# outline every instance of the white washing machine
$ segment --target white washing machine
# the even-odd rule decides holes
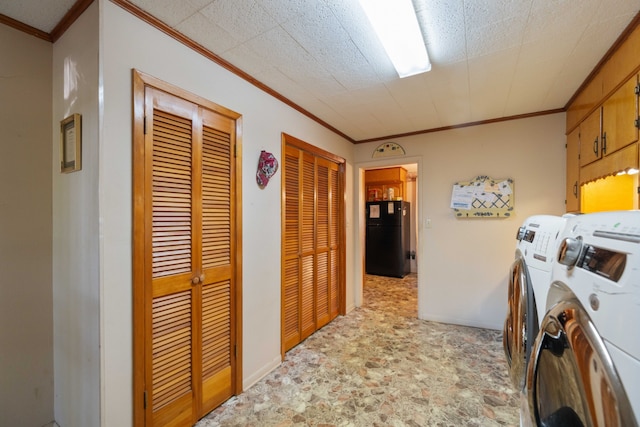
[[[539,333],[536,337],[527,371],[526,390],[527,405],[523,407],[521,418],[525,425],[550,426],[638,426],[640,412],[640,292],[640,210],[589,214],[570,218],[562,235],[547,300],[548,311],[542,320]]]
[[[510,270],[508,289],[508,305],[503,334],[503,344],[505,353],[509,366],[510,377],[515,387],[519,390],[524,390],[525,373],[530,354],[533,341],[538,332],[540,322],[545,312],[545,305],[551,277],[552,266],[557,250],[560,234],[566,223],[566,217],[546,215],[538,215],[527,218],[519,229],[516,237],[518,242],[516,247],[515,258]]]

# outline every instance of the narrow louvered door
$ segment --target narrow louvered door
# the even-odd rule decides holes
[[[231,255],[234,251],[235,243],[231,237],[234,233],[232,220],[234,216],[231,189],[235,187],[233,180],[234,175],[231,149],[234,135],[234,123],[210,111],[201,109],[202,127],[202,244],[202,306],[201,310],[202,320],[201,345],[202,351],[202,416],[226,400],[233,394],[232,375],[235,359],[233,355],[233,341],[235,320],[232,309],[234,302],[232,288],[232,272]]]
[[[283,191],[282,328],[282,352],[286,352],[339,315],[341,298],[341,282],[343,275],[341,221],[342,200],[340,196],[341,180],[341,170],[338,163],[291,145],[284,144]],[[298,142],[295,138],[285,136]]]
[[[331,163],[328,170],[329,178],[329,246],[330,250],[329,261],[329,316],[331,321],[338,316],[340,309],[340,283],[344,268],[342,264],[341,249],[341,216],[342,196],[340,190],[340,169],[339,165],[335,163]]]
[[[135,262],[134,273],[143,283],[140,287],[134,282],[136,298],[134,312],[135,326],[143,331],[134,341],[135,350],[144,353],[143,359],[134,354],[135,370],[141,369],[142,375],[134,377],[134,389],[141,394],[142,413],[136,412],[136,425],[157,426],[190,426],[236,392],[236,285],[234,259],[237,254],[234,239],[237,235],[234,196],[236,170],[233,153],[236,135],[234,119],[152,87],[144,87],[144,143],[135,145],[134,184],[136,195],[134,218],[134,245],[136,253],[142,253],[143,266]]]
[[[316,316],[316,328],[318,329],[327,324],[330,320],[330,261],[329,225],[330,213],[329,208],[330,198],[329,174],[330,168],[330,162],[324,159],[317,159],[317,175],[316,198],[317,202],[316,217],[316,246],[315,250],[316,258],[316,300],[315,304]]]
[[[315,295],[316,291],[315,286],[315,159],[313,155],[305,152],[301,152],[302,163],[301,184],[301,264],[301,284],[300,314],[301,324],[301,340],[307,337],[316,330],[315,307]]]
[[[293,347],[301,341],[300,320],[300,288],[299,284],[300,274],[300,258],[299,254],[300,238],[300,226],[299,222],[300,204],[299,188],[300,156],[300,150],[287,146],[284,151],[284,165],[283,170],[285,199],[283,212],[284,220],[283,231],[284,235],[283,242],[283,255],[282,314],[282,340],[283,352]]]
[[[148,249],[149,263],[151,267],[151,284],[147,302],[149,313],[146,381],[147,385],[147,424],[152,426],[179,425],[189,426],[196,416],[198,409],[196,397],[198,382],[193,379],[198,376],[197,332],[200,289],[193,283],[198,275],[197,268],[199,251],[197,235],[198,221],[196,201],[198,182],[194,178],[193,164],[195,159],[194,128],[197,124],[197,107],[191,103],[175,99],[162,92],[151,89],[147,90],[147,119],[148,177],[146,194],[150,195],[146,218],[151,227]]]

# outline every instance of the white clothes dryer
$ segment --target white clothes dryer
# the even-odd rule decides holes
[[[526,219],[518,231],[515,258],[510,270],[508,289],[508,304],[503,333],[503,345],[509,368],[510,377],[515,387],[519,390],[523,390],[526,368],[531,351],[531,347],[539,328],[539,322],[545,313],[545,304],[550,283],[553,260],[557,251],[559,236],[565,225],[566,221],[565,217],[547,215],[536,215]]]
[[[640,304],[640,210],[589,214],[570,218],[561,237],[557,259],[552,272],[552,282],[547,299],[547,312],[541,323],[539,333],[536,337],[527,371],[526,390],[527,405],[522,408],[521,420],[525,425],[548,426],[638,426],[640,413]]]

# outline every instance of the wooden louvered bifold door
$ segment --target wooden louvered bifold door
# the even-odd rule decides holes
[[[284,166],[284,193],[283,208],[284,212],[282,284],[282,344],[284,352],[295,346],[311,334],[335,318],[339,313],[340,247],[340,228],[339,167],[336,163],[317,156],[293,146],[285,145]]]
[[[146,425],[161,426],[191,426],[201,417],[233,395],[234,339],[232,254],[233,250],[233,168],[232,153],[235,122],[197,105],[152,88],[147,88],[145,103],[147,130],[145,137],[146,200],[145,217],[148,233],[146,264],[150,266],[150,286],[145,288],[145,301],[148,323],[146,335],[145,374]]]
[[[300,229],[299,218],[300,214],[299,175],[300,171],[299,150],[291,147],[285,147],[283,169],[284,183],[286,195],[284,205],[283,269],[282,302],[282,345],[285,350],[290,349],[301,341],[300,321],[300,290],[299,286],[300,268]]]

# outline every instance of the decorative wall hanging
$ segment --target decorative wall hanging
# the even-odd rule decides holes
[[[456,182],[453,187],[450,207],[454,210],[456,217],[461,218],[500,218],[513,216],[514,210],[514,181],[511,179],[494,179],[488,176],[479,176],[470,181]]]
[[[392,142],[388,142],[380,145],[374,150],[372,157],[373,158],[389,157],[405,155],[405,151],[403,147],[396,143]]]
[[[74,114],[61,121],[60,128],[61,132],[60,147],[60,154],[61,172],[66,173],[81,170],[81,162],[82,158],[81,141],[82,131],[80,114]]]
[[[267,185],[270,179],[276,172],[278,168],[278,162],[273,154],[262,150],[259,159],[257,172],[256,177],[257,183],[260,188],[265,188]]]

